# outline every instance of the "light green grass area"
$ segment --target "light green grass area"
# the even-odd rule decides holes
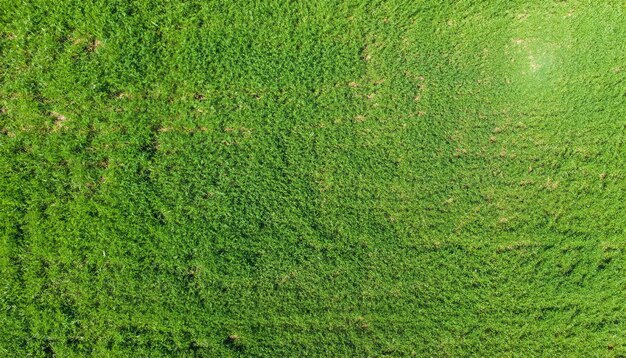
[[[248,0],[244,1],[0,0],[0,356],[117,356],[140,357],[175,356],[330,356],[624,357],[626,353],[626,5],[625,1],[446,1],[372,0],[325,1]]]

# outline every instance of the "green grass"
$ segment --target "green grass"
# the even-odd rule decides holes
[[[282,1],[72,1],[0,0],[0,356],[383,356],[626,356],[626,4],[622,1]]]

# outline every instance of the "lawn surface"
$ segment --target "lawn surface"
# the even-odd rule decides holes
[[[625,356],[626,349],[626,4],[622,1],[282,1],[136,1],[0,0],[0,356],[270,356],[581,356]]]

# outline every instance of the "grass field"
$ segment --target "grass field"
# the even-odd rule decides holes
[[[253,0],[242,1],[0,0],[0,356],[117,356],[140,357],[175,356],[340,356],[625,357],[626,353],[626,5],[625,1],[429,1],[387,0],[309,1]]]

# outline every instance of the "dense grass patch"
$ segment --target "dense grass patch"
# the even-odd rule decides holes
[[[0,8],[0,355],[31,356],[383,356],[626,356],[626,192],[626,5],[619,1],[115,1],[2,1]]]

